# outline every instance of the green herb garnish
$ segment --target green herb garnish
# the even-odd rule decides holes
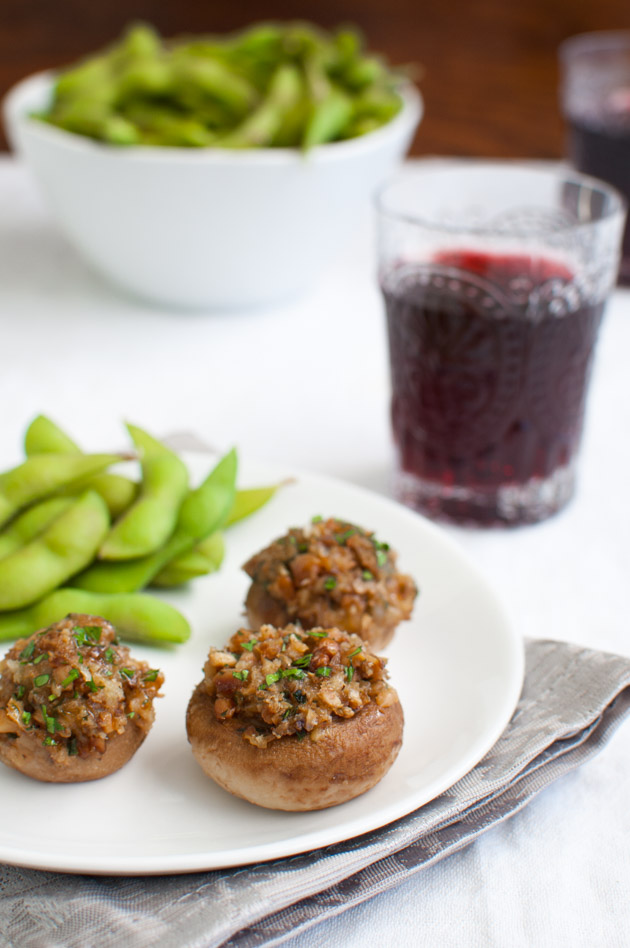
[[[47,652],[43,652],[45,653],[41,653],[33,660],[33,664],[37,664],[46,659],[49,657]]]
[[[31,658],[33,654],[35,647],[35,642],[31,642],[19,653],[19,658],[22,663],[27,663]]]
[[[296,667],[300,667],[301,668],[305,667],[310,664],[311,658],[312,660],[313,654],[311,653],[307,653],[296,660],[294,660],[292,664]]]
[[[155,682],[159,674],[159,669],[151,669],[144,677],[144,681],[151,682]]]
[[[348,655],[348,658],[352,658],[358,654],[363,651],[363,646],[359,646]]]
[[[308,631],[307,636],[307,637],[324,638],[328,637],[328,633],[326,632]]]
[[[331,672],[331,668],[328,666],[323,666],[315,670],[316,674],[322,677],[330,677]]]
[[[30,723],[32,715],[32,713],[28,711],[23,711],[21,717],[23,723],[28,727]]]
[[[274,673],[266,675],[265,678],[266,685],[269,686],[279,681],[281,677],[281,672],[279,671]]]
[[[326,578],[324,582],[324,588],[328,590],[335,588],[337,584],[337,579],[333,576],[331,576]]]
[[[377,564],[380,567],[384,566],[387,561],[387,554],[384,550],[380,549],[376,551]]]
[[[306,677],[306,673],[299,668],[292,667],[287,669],[282,670],[280,674],[282,678],[292,678],[300,680]]]
[[[350,527],[344,532],[335,536],[336,542],[341,545],[344,545],[347,539],[354,535],[357,531],[355,527]]]
[[[252,652],[255,645],[257,644],[258,640],[254,639],[251,639],[247,642],[240,645],[245,650]]]
[[[108,647],[104,654],[104,658],[108,663],[112,663],[114,658],[114,650],[110,647]]]
[[[241,671],[232,671],[233,677],[241,681],[246,681],[249,676],[249,669],[244,669]]]
[[[41,687],[47,684],[50,680],[50,674],[43,674],[38,676],[34,680],[34,685],[37,687]]]
[[[68,755],[70,756],[74,756],[78,755],[78,751],[76,738],[72,737],[68,743],[67,747]]]
[[[363,570],[362,576],[365,581],[369,581],[373,579],[374,578],[372,572],[366,569],[367,570]]]
[[[75,680],[79,677],[79,673],[77,669],[72,668],[67,677],[62,681],[61,686],[63,688],[67,687],[71,682]]]
[[[57,744],[57,741],[53,738],[51,736],[47,735],[44,739],[42,743],[47,746],[52,746]]]
[[[350,682],[352,679],[354,675],[354,668],[351,664],[346,667],[346,671],[345,676],[347,681]]]
[[[120,674],[129,680],[133,678],[134,673],[134,669],[123,667],[119,669]]]

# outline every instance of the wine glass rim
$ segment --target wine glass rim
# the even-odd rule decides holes
[[[553,229],[554,234],[573,233],[586,229],[595,229],[616,218],[625,216],[627,209],[626,199],[615,187],[599,179],[582,173],[566,165],[547,163],[538,164],[507,160],[489,161],[482,159],[420,159],[410,162],[408,171],[389,179],[375,193],[374,202],[379,218],[399,221],[435,232],[489,236],[497,235],[497,228],[491,224],[472,224],[464,221],[451,223],[437,220],[428,215],[396,209],[387,205],[387,197],[395,188],[410,186],[413,173],[422,174],[423,178],[435,175],[458,175],[483,172],[505,175],[529,175],[540,178],[547,177],[585,188],[592,194],[598,193],[608,197],[608,205],[599,217],[586,220],[573,220],[557,224]],[[527,228],[519,228],[516,221],[508,232],[501,230],[504,236],[517,238],[542,236]],[[513,209],[520,210],[519,202],[515,200]]]

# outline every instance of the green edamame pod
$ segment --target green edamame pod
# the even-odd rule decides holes
[[[146,556],[156,551],[164,544],[174,531],[180,506],[188,488],[188,472],[185,464],[175,453],[136,426],[127,425],[135,445],[143,452],[142,463],[143,477],[138,498],[110,530],[99,550],[99,558],[109,560],[125,560]]]
[[[81,453],[77,444],[47,416],[40,414],[30,423],[26,431],[24,441],[24,447],[27,458],[37,454],[49,453],[72,454]]]
[[[225,546],[223,535],[218,531],[199,543],[191,550],[176,557],[166,564],[152,580],[151,585],[159,587],[170,587],[184,584],[195,578],[215,572],[220,568],[225,552]]]
[[[351,98],[339,89],[331,88],[327,95],[314,107],[305,129],[302,142],[302,147],[307,150],[313,147],[339,138],[353,114]]]
[[[18,609],[30,605],[60,585],[91,562],[109,527],[109,513],[103,499],[96,492],[88,491],[75,501],[33,540],[0,561],[0,610]]]
[[[157,588],[170,588],[184,585],[195,579],[215,572],[214,568],[206,558],[190,550],[189,554],[184,554],[184,565],[180,567],[177,563],[178,558],[165,565],[151,581],[150,586]]]
[[[62,588],[56,590],[38,602],[25,609],[0,614],[0,642],[27,636],[60,620],[70,613],[83,613],[105,618],[115,626],[121,638],[130,641],[154,645],[163,645],[183,643],[190,637],[190,624],[179,611],[169,604],[153,596],[140,594],[122,595],[106,595],[73,588]]]
[[[116,519],[137,499],[138,485],[133,481],[121,475],[112,473],[101,473],[85,479],[78,484],[72,484],[67,490],[74,493],[79,489],[92,489],[101,495],[107,504],[112,519]],[[30,424],[25,435],[24,447],[27,457],[39,454],[59,453],[64,454],[81,454],[80,448],[56,423],[46,416],[40,414]]]
[[[88,454],[84,455],[62,454],[41,454],[29,458],[20,465],[0,475],[0,525],[6,522],[22,508],[46,497],[71,484],[75,484],[83,478],[96,474],[113,464],[123,459],[124,455],[110,454]]]
[[[72,504],[72,499],[68,497],[57,497],[42,501],[27,509],[15,518],[11,522],[0,534],[0,558],[9,555],[39,534],[46,527]]]
[[[112,520],[119,518],[136,500],[139,490],[139,485],[134,481],[122,475],[109,472],[95,475],[79,485],[74,487],[73,493],[82,488],[93,490],[100,495],[107,505]],[[61,492],[66,493],[67,489]]]
[[[200,486],[190,492],[182,504],[178,517],[175,533],[160,550],[148,556],[126,561],[96,563],[73,578],[73,586],[100,592],[135,592],[147,586],[152,580],[171,560],[189,550],[220,528],[225,521],[234,502],[237,461],[236,451],[232,450],[221,460]]]
[[[279,487],[290,482],[285,481],[278,484],[262,487],[237,490],[236,493],[233,506],[225,523],[226,528],[249,516],[264,506],[274,495]]]
[[[240,125],[217,142],[221,147],[240,148],[269,145],[280,131],[284,119],[301,100],[303,89],[302,80],[298,69],[291,65],[284,65],[277,69],[270,83],[266,98],[262,102]]]

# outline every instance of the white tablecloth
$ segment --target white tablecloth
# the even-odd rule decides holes
[[[334,475],[386,493],[392,454],[389,437],[387,358],[383,312],[374,276],[373,236],[368,214],[353,246],[306,300],[258,312],[186,314],[163,311],[128,300],[87,269],[56,230],[27,173],[10,158],[0,160],[0,394],[3,461],[17,461],[27,421],[43,410],[64,425],[88,449],[119,445],[121,419],[130,419],[157,433],[186,428],[222,450],[235,443],[245,456]],[[501,948],[626,946],[630,944],[630,728],[624,725],[596,760],[553,786],[514,819],[493,830],[468,849],[417,875],[413,880],[287,943],[290,948],[414,946]],[[630,293],[618,292],[609,306],[596,358],[577,497],[568,510],[542,525],[513,531],[449,530],[474,559],[503,600],[522,635],[556,638],[630,655],[629,589],[630,563]]]

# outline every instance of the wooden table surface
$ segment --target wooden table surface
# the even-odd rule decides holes
[[[361,26],[372,48],[386,53],[392,63],[417,63],[421,71],[420,84],[427,109],[413,146],[413,153],[502,157],[557,158],[563,154],[563,125],[557,103],[557,44],[570,35],[591,30],[630,28],[630,5],[624,0],[489,0],[327,0],[305,0],[297,12],[291,0],[233,0],[228,4],[205,4],[188,0],[4,0],[0,9],[0,95],[26,74],[67,63],[113,40],[129,20],[144,19],[159,28],[164,35],[230,30],[260,19],[291,19],[298,15],[327,27],[350,22]]]

